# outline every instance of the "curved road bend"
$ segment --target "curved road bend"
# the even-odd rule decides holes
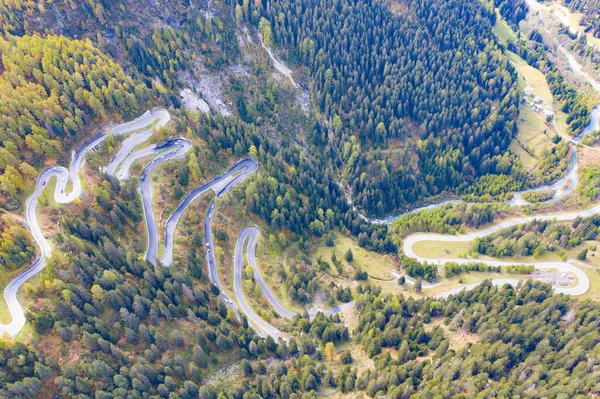
[[[288,309],[279,302],[264,280],[256,262],[255,254],[257,242],[260,232],[256,227],[248,227],[241,230],[236,243],[234,262],[234,291],[241,308],[246,314],[249,320],[262,328],[275,338],[275,334],[280,334],[280,331],[260,318],[251,308],[247,302],[243,293],[242,278],[244,266],[243,259],[243,246],[247,239],[246,258],[248,262],[254,269],[254,275],[257,282],[263,293],[271,305],[280,316],[287,318],[293,318],[297,313]],[[354,305],[354,300],[329,309],[311,309],[308,316],[312,319],[320,312],[324,313],[325,317],[340,313],[350,308]]]
[[[125,159],[134,148],[149,140],[154,132],[154,131],[162,128],[171,120],[170,115],[165,109],[157,109],[159,110],[148,111],[139,118],[131,122],[114,127],[110,129],[113,134],[121,134],[118,132],[133,131],[143,129],[124,140],[119,150],[111,162],[105,167],[105,172],[109,174],[119,176],[116,171]],[[154,126],[147,127],[155,121]],[[121,180],[126,179],[127,177],[119,179]]]
[[[419,256],[413,251],[413,247],[416,243],[426,241],[459,242],[468,242],[494,233],[503,229],[523,224],[528,223],[534,220],[568,222],[580,217],[588,217],[600,214],[600,205],[585,210],[569,213],[522,217],[508,220],[478,231],[467,234],[457,235],[422,234],[414,234],[408,237],[404,240],[403,249],[406,255],[417,260],[437,263],[454,262],[461,264],[465,264],[472,263],[474,260],[458,258],[454,259],[446,258],[427,258]],[[568,272],[574,274],[577,278],[577,285],[570,287],[554,287],[555,292],[571,295],[582,295],[588,291],[590,284],[589,279],[583,271],[567,262],[515,262],[486,260],[485,263],[494,266],[506,266],[520,264],[527,264],[532,265],[537,269],[556,269],[562,272]],[[495,279],[492,281],[498,280],[499,285],[507,282],[506,280],[516,281],[515,279]],[[453,291],[453,293],[458,292],[469,287],[460,287]]]
[[[254,228],[247,228],[242,230],[236,244],[234,262],[234,291],[239,305],[241,309],[246,315],[249,321],[260,328],[266,333],[270,335],[277,341],[281,336],[280,330],[268,323],[258,316],[247,302],[243,292],[242,283],[243,264],[242,260],[243,256],[243,245],[247,238],[255,241],[258,234],[258,230]],[[261,285],[261,288],[271,304],[277,303],[288,315],[283,317],[293,317],[296,313],[288,310],[279,304],[263,281]],[[251,246],[249,241],[248,245],[247,256],[250,263],[250,250]],[[260,274],[255,266],[255,276]]]
[[[157,153],[156,148],[156,144],[151,144],[148,146],[143,148],[136,151],[132,153],[123,160],[120,164],[118,172],[111,172],[118,180],[123,181],[129,179],[130,175],[130,168],[134,162],[148,156],[154,155]]]
[[[36,214],[38,199],[50,179],[56,176],[56,184],[54,192],[54,200],[58,203],[67,204],[82,196],[82,188],[79,174],[85,162],[85,155],[106,139],[108,133],[104,132],[79,150],[73,152],[69,170],[62,166],[51,167],[40,173],[37,179],[34,191],[25,203],[25,217],[33,238],[40,250],[40,255],[31,266],[12,280],[4,290],[4,298],[12,320],[7,324],[0,324],[0,335],[6,333],[12,337],[16,336],[24,326],[26,322],[24,311],[17,297],[19,288],[28,280],[36,275],[44,269],[47,263],[47,258],[51,255],[52,247],[44,236]],[[129,133],[133,130],[137,130],[147,125],[158,117],[164,120],[164,109],[153,112],[148,111],[139,118],[110,129],[110,133],[117,135]],[[70,192],[65,192],[68,182],[72,182],[72,188]]]
[[[175,159],[180,159],[186,156],[184,154],[192,148],[192,144],[189,140],[181,139],[175,139],[165,146],[156,148],[152,151],[156,152],[166,150],[168,151],[159,155],[147,165],[145,167],[140,178],[140,189],[142,198],[143,210],[146,223],[146,227],[148,238],[148,245],[145,258],[153,264],[156,264],[156,260],[158,251],[158,235],[152,202],[153,202],[153,191],[150,177],[155,168],[164,162]]]
[[[173,262],[173,246],[175,230],[182,215],[192,202],[209,189],[215,190],[217,197],[221,197],[258,169],[257,163],[251,159],[245,159],[239,162],[226,172],[191,192],[181,203],[167,221],[165,227],[165,244],[163,255],[160,260],[165,266],[171,266]],[[141,179],[141,192],[148,239],[148,247],[146,253],[146,259],[156,265],[158,254],[158,234],[152,204],[152,191],[151,182],[149,178],[155,168],[163,162],[184,156],[191,146],[190,141],[179,139],[172,142],[171,146],[178,146],[178,148],[158,156],[145,167]],[[205,231],[206,255],[210,281],[221,290],[220,296],[228,306],[237,312],[237,307],[229,297],[225,294],[219,281],[211,226],[216,204],[213,199],[210,204],[205,219]],[[154,152],[164,150],[163,146],[154,150]],[[125,167],[121,170],[126,172]]]
[[[249,239],[246,249],[246,258],[249,264],[253,267],[255,280],[259,285],[263,293],[271,305],[280,316],[287,318],[293,318],[297,313],[288,309],[279,302],[264,280],[260,271],[256,263],[255,253],[257,241],[260,234],[259,230],[254,227],[248,227],[241,230],[236,244],[235,263],[235,276],[239,275],[240,279],[235,278],[234,283],[235,290],[239,302],[243,295],[241,282],[241,278],[244,267],[242,252],[243,252],[243,243]],[[239,293],[242,293],[241,297]]]
[[[180,219],[187,208],[198,198],[207,191],[211,189],[216,190],[217,198],[223,195],[256,171],[258,167],[257,163],[251,159],[243,159],[236,164],[226,172],[194,190],[189,194],[185,198],[167,221],[165,227],[165,246],[162,258],[159,260],[166,266],[171,266],[173,262],[173,252],[174,234]],[[212,202],[208,212],[214,211],[214,202]],[[227,184],[224,188],[220,190],[218,188],[223,184]],[[208,242],[205,235],[205,242]]]

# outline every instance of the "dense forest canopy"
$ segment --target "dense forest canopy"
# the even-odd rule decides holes
[[[402,398],[452,397],[456,398],[479,397],[556,397],[583,398],[600,394],[599,373],[599,337],[597,321],[600,310],[598,304],[588,301],[580,303],[564,296],[551,295],[550,286],[530,282],[516,288],[510,286],[494,287],[486,283],[472,291],[453,296],[448,300],[427,299],[418,301],[400,296],[376,297],[367,294],[359,301],[360,319],[355,338],[375,360],[375,371],[367,370],[360,372],[354,386],[365,388],[370,397],[388,396]],[[451,347],[462,340],[451,340],[451,335],[464,337],[463,345]]]
[[[205,267],[200,236],[197,231],[190,238],[183,260],[173,268],[154,267],[123,246],[120,238],[134,236],[142,216],[135,184],[120,185],[114,178],[105,178],[95,191],[94,206],[81,206],[64,217],[64,230],[56,239],[66,253],[78,254],[67,261],[55,260],[43,277],[45,284],[35,293],[39,300],[35,311],[27,316],[42,339],[57,340],[57,347],[45,346],[38,350],[0,338],[0,397],[28,398],[40,396],[44,390],[62,397],[99,398],[129,397],[176,398],[216,398],[216,392],[227,391],[229,397],[241,397],[247,391],[255,392],[255,397],[270,397],[272,392],[305,389],[307,393],[317,388],[326,371],[314,356],[326,342],[341,344],[349,339],[348,329],[340,323],[339,317],[324,317],[322,313],[310,321],[306,315],[299,315],[291,321],[294,329],[304,333],[297,341],[293,339],[287,344],[260,337],[243,316],[239,319],[218,295],[220,289],[210,284]],[[233,387],[205,384],[217,367],[233,361],[243,366],[244,379]],[[60,347],[69,349],[70,356],[59,363]],[[282,361],[293,358],[293,363]]]
[[[64,157],[64,150],[90,133],[92,122],[102,122],[107,120],[109,115],[116,118],[132,116],[150,97],[152,89],[135,81],[125,73],[120,65],[99,51],[88,41],[71,40],[61,36],[48,36],[44,38],[37,36],[9,37],[0,40],[0,53],[3,68],[0,77],[0,143],[0,188],[2,192],[2,205],[16,207],[15,203],[21,199],[28,183],[38,175],[36,171],[45,161]]]
[[[345,175],[356,203],[369,212],[381,215],[409,205],[426,195],[434,195],[488,173],[510,173],[498,166],[498,158],[507,148],[516,130],[517,101],[516,74],[497,45],[491,30],[496,17],[495,13],[478,2],[450,1],[412,1],[400,3],[394,14],[386,1],[357,2],[322,0],[298,2],[273,1],[267,13],[269,26],[263,23],[262,28],[285,53],[290,61],[307,66],[311,72],[310,86],[312,98],[318,110],[331,122],[335,135],[328,143],[343,161]]]

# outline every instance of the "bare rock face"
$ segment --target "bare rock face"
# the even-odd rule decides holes
[[[184,107],[189,110],[200,111],[204,113],[210,113],[210,108],[208,103],[198,96],[189,88],[181,89],[180,93]]]

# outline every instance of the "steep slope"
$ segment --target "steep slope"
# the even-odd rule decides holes
[[[284,52],[290,61],[306,66],[310,72],[309,85],[315,107],[330,124],[335,135],[323,143],[337,148],[348,184],[356,203],[369,212],[381,215],[407,206],[424,197],[451,190],[484,174],[511,173],[499,157],[505,152],[516,129],[515,121],[517,113],[516,74],[497,45],[491,31],[496,15],[479,2],[451,1],[403,1],[394,14],[386,1],[361,2],[314,0],[298,4],[285,1],[273,1],[269,10],[256,10],[267,18],[260,26]],[[250,23],[258,19],[248,12]]]
[[[43,38],[36,36],[10,37],[0,40],[0,55],[3,67],[0,77],[0,143],[0,172],[1,204],[5,207],[17,207],[27,187],[37,175],[36,169],[41,168],[45,162],[62,157],[73,144],[82,140],[91,130],[87,127],[93,122],[99,122],[130,115],[149,98],[153,90],[127,76],[121,66],[95,48],[89,41],[70,40],[64,37],[50,36]]]

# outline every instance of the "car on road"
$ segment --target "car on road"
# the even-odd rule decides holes
[[[44,187],[46,183],[46,181],[43,181],[42,184]]]

